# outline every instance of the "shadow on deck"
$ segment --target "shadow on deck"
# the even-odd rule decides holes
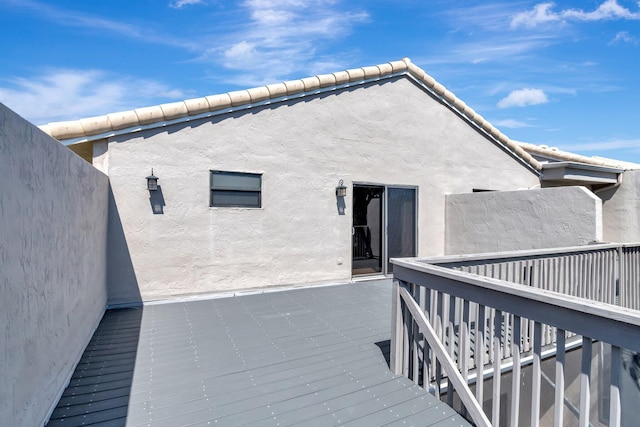
[[[457,426],[470,425],[450,408],[405,378],[393,376],[388,367],[390,327],[391,282],[384,280],[331,287],[309,288],[225,298],[151,305],[142,308],[107,311],[50,420],[48,426],[71,425],[147,426],[214,425],[222,426],[347,425],[379,426],[384,425]]]

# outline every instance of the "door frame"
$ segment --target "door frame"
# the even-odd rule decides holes
[[[419,232],[418,228],[419,224],[418,216],[419,212],[419,187],[416,185],[405,185],[383,184],[374,182],[362,181],[352,181],[351,222],[351,228],[352,232],[350,236],[351,258],[351,266],[352,278],[362,278],[380,276],[389,277],[388,264],[388,189],[392,188],[407,189],[411,189],[415,190],[415,207],[414,242],[417,256],[419,240]],[[382,205],[381,216],[381,272],[361,274],[353,275],[353,269],[354,255],[353,251],[354,209],[355,198],[353,196],[353,190],[356,186],[363,187],[378,187],[383,188],[381,200]]]

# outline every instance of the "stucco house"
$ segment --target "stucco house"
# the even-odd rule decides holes
[[[603,230],[600,200],[589,190],[617,183],[623,169],[604,162],[551,163],[511,140],[408,59],[244,90],[69,122],[52,123],[41,128],[108,174],[112,191],[110,225],[121,232],[121,238],[110,237],[109,299],[113,304],[183,295],[290,284],[342,281],[374,274],[392,274],[391,257],[422,256],[469,251],[557,246],[612,239]],[[527,193],[531,203],[554,208],[559,212],[540,212],[532,219],[529,212],[517,212],[516,227],[527,233],[526,221],[540,223],[549,239],[530,243],[511,238],[512,246],[495,246],[491,242],[501,242],[500,228],[484,227],[485,234],[459,228],[485,219],[463,217],[476,210],[467,203],[489,204],[499,210],[504,201],[483,201],[493,196],[472,194],[481,191],[509,191],[581,184],[587,188],[565,196],[563,191]],[[153,172],[159,179],[159,190],[147,191],[145,178]],[[346,186],[346,196],[336,196],[336,187]],[[462,201],[447,198],[457,194],[471,194]],[[570,205],[588,222],[581,225]],[[514,193],[503,196],[510,200],[526,196]],[[129,255],[132,266],[125,268],[121,265]],[[555,230],[564,227],[560,237]]]
[[[0,183],[0,258],[5,266],[2,278],[6,351],[0,381],[1,412],[16,417],[32,410],[39,421],[47,411],[33,409],[42,402],[52,405],[107,307],[121,307],[154,301],[282,286],[339,283],[392,276],[394,266],[389,259],[585,245],[597,242],[640,242],[640,176],[635,165],[608,159],[590,158],[511,140],[407,58],[397,61],[248,89],[73,121],[53,123],[37,128],[3,106],[0,110],[0,163],[4,176]],[[29,370],[35,379],[21,383],[17,380]],[[32,353],[50,356],[27,364]],[[70,149],[53,143],[52,136]]]

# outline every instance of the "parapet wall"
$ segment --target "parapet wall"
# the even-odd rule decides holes
[[[446,199],[446,213],[445,248],[446,254],[462,254],[560,247],[582,245],[603,240],[602,201],[585,187],[559,187],[530,190],[494,192],[484,192],[448,195]]]
[[[0,343],[0,424],[9,426],[30,426],[43,425],[104,312],[107,300],[106,267],[108,196],[108,178],[58,142],[4,106],[0,103]]]

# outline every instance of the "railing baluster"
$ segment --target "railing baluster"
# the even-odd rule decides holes
[[[476,369],[476,400],[482,405],[484,398],[483,390],[484,384],[484,372],[486,344],[485,335],[486,326],[485,309],[485,305],[477,305],[477,323],[474,354]]]
[[[542,327],[540,322],[534,322],[533,331],[533,361],[532,384],[531,409],[531,427],[538,427],[540,419],[540,405],[541,383],[541,353]]]
[[[589,427],[590,407],[590,393],[591,371],[592,347],[592,342],[591,338],[583,337],[582,342],[582,358],[580,380],[580,406],[579,427]]]
[[[621,402],[620,389],[621,359],[621,351],[620,347],[611,345],[611,376],[610,399],[609,427],[619,427],[621,422]]]
[[[435,364],[435,374],[434,395],[439,399],[440,399],[442,394],[441,389],[441,384],[443,379],[442,376],[442,369],[441,364],[438,359],[434,356]]]
[[[455,322],[456,302],[457,298],[450,295],[449,298],[449,309],[448,326],[449,336],[448,334],[449,342],[449,354],[452,360],[456,361],[455,349],[456,343]]]
[[[450,348],[451,344],[449,322],[450,295],[442,293],[442,328],[443,328],[441,341],[442,341],[446,348]]]
[[[403,371],[402,366],[402,362],[403,358],[402,353],[403,314],[402,309],[402,302],[399,293],[400,281],[394,279],[393,283],[392,296],[392,321],[390,345],[390,368],[394,375],[401,375]]]
[[[461,363],[461,371],[464,381],[468,383],[469,362],[470,356],[470,328],[469,324],[470,312],[469,314],[470,308],[469,301],[465,299],[462,302],[462,321],[460,327],[461,328],[459,340],[459,347]]]
[[[520,399],[520,381],[521,365],[520,361],[521,347],[521,320],[520,316],[513,315],[512,334],[512,355],[513,359],[512,378],[511,401],[511,420],[510,425],[514,427],[518,426]]]
[[[419,354],[418,356],[419,345],[418,341],[419,337],[419,333],[417,325],[415,321],[416,320],[412,320],[411,327],[411,352],[412,358],[411,365],[412,377],[414,384],[418,384],[419,380]],[[419,287],[412,283],[411,286],[411,293],[415,301],[420,301],[420,287]]]
[[[432,297],[432,303],[434,312],[435,320],[436,318],[434,329],[440,341],[444,343],[443,336],[442,313],[442,293],[434,290]],[[435,376],[436,368],[436,361],[434,356],[431,361],[431,368]]]
[[[490,332],[488,335],[489,340],[488,351],[488,355],[489,357],[487,363],[493,363],[495,356],[500,353],[494,352],[494,334]],[[496,311],[492,308],[489,308],[489,319],[490,331],[493,331],[494,324],[495,320],[495,315]],[[499,351],[499,346],[498,349]]]
[[[494,310],[493,335],[493,355],[493,384],[492,407],[492,426],[500,426],[500,408],[501,386],[501,361],[499,356],[501,353],[502,329],[503,331],[502,312],[499,310]]]
[[[457,363],[460,371],[464,370],[463,369],[464,363],[464,345],[463,341],[464,315],[464,300],[456,297],[456,305],[457,321],[458,329],[457,340],[458,358]]]
[[[454,296],[450,295],[449,302],[449,316],[448,320],[449,338],[449,355],[456,364],[455,346],[456,342],[455,325],[455,317],[457,298]],[[453,403],[454,393],[452,384],[451,379],[447,376],[448,380],[447,393],[447,404],[451,407],[453,407]]]
[[[631,304],[628,306],[640,311],[640,288],[638,285],[638,277],[639,263],[638,256],[640,253],[636,248],[631,251],[632,259],[629,271],[630,276],[627,282],[627,289],[629,289],[629,293],[631,296]]]
[[[565,331],[561,329],[557,329],[556,365],[555,376],[555,395],[554,418],[554,427],[560,427],[563,425],[564,409],[564,390],[565,376],[564,372],[566,351],[565,346]]]
[[[422,362],[423,388],[428,389],[431,378],[430,360],[431,356],[429,349],[429,345],[426,339],[423,336],[423,347]],[[437,331],[433,322],[433,317],[432,300],[433,290],[425,288],[424,293],[423,310],[425,314],[435,331]]]
[[[409,376],[409,363],[410,359],[409,342],[409,332],[411,320],[410,315],[405,303],[402,304],[403,320],[403,324],[402,343],[403,349],[402,353],[403,357],[402,362],[402,375],[408,378]]]

